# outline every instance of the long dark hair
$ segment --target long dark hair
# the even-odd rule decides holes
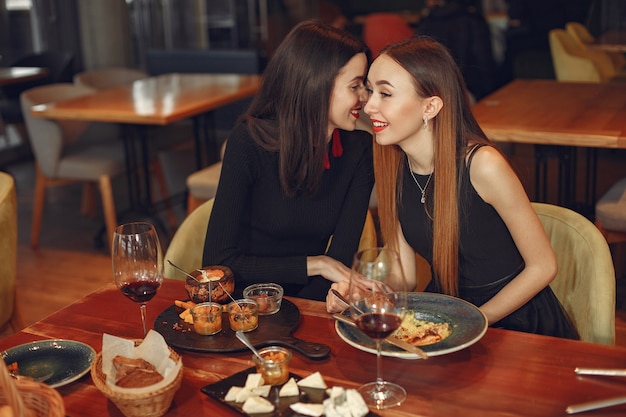
[[[327,133],[329,104],[335,79],[342,67],[358,53],[365,53],[369,60],[369,52],[363,43],[348,33],[317,21],[305,21],[296,26],[286,37],[275,52],[263,74],[263,84],[242,120],[246,122],[253,138],[265,149],[279,153],[279,174],[282,188],[287,196],[294,196],[300,192],[309,195],[317,191],[323,171],[323,163],[327,145]]]
[[[428,190],[428,202],[432,201],[433,235],[433,265],[434,277],[441,290],[447,294],[458,295],[458,263],[460,214],[463,210],[464,203],[459,193],[469,143],[490,143],[472,114],[465,84],[460,70],[446,47],[428,37],[419,37],[391,45],[380,51],[394,60],[411,75],[416,92],[420,98],[439,96],[443,102],[443,106],[437,116],[429,121],[429,129],[433,129],[434,171],[435,180],[434,187]],[[376,182],[382,233],[385,239],[397,236],[398,229],[397,204],[400,198],[402,179],[407,169],[406,158],[399,146],[381,146],[374,143],[374,156]]]

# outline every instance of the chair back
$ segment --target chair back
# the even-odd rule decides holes
[[[92,89],[67,83],[57,83],[33,88],[22,93],[20,99],[26,127],[29,136],[32,149],[40,169],[45,176],[52,178],[56,176],[58,162],[62,154],[63,147],[76,142],[79,138],[90,126],[89,122],[66,121],[55,121],[31,115],[30,110],[32,106],[81,96],[93,93]]]
[[[549,42],[551,54],[557,81],[589,82],[601,82],[602,78],[598,70],[591,59],[585,56],[583,46],[573,39],[565,30],[559,29],[554,29],[549,32]]]
[[[202,260],[207,228],[213,206],[214,199],[212,198],[202,204],[187,216],[177,230],[172,239],[165,254],[164,263],[164,276],[168,278],[172,278],[184,280],[187,277],[171,266],[166,260],[169,260],[184,270],[189,272],[203,267]]]
[[[589,31],[586,26],[578,22],[571,21],[571,22],[566,23],[565,28],[568,33],[576,40],[583,44],[588,44],[593,43],[595,39],[593,35]]]
[[[15,286],[17,262],[17,206],[15,185],[13,177],[6,173],[0,171],[0,231],[0,254],[2,254],[2,262],[0,262],[0,328],[11,320],[15,309]]]
[[[566,25],[566,31],[575,39],[583,45],[588,46],[596,41],[595,37],[589,32],[586,26],[578,22],[568,22]],[[606,55],[610,58],[615,73],[620,73],[626,65],[626,56],[620,52],[606,51]],[[604,54],[604,51],[596,51],[597,53]]]
[[[557,258],[558,272],[550,286],[574,323],[583,341],[612,345],[615,339],[615,274],[610,250],[606,241],[598,229],[585,217],[567,208],[541,203],[532,203],[535,210],[548,236]]]
[[[95,90],[101,90],[129,84],[140,79],[147,78],[148,74],[146,72],[136,69],[120,67],[113,67],[107,68],[86,71],[76,74],[73,79],[74,84],[91,88]]]
[[[557,77],[557,80],[562,81],[605,82],[616,76],[617,72],[609,55],[604,51],[590,48],[587,44],[582,43],[564,29],[552,29],[549,33],[550,46]],[[589,61],[596,71],[589,70]]]
[[[414,31],[402,16],[396,13],[371,13],[366,16],[363,25],[363,40],[371,51],[373,57],[377,56],[382,48],[389,44],[409,38],[414,35]]]

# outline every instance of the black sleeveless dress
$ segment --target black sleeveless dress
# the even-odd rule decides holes
[[[465,193],[468,201],[467,207],[460,214],[459,283],[459,297],[477,306],[481,306],[490,299],[523,270],[524,262],[504,222],[493,207],[482,200],[469,180],[469,169],[476,146],[470,155],[460,192]],[[513,330],[573,339],[579,339],[578,333],[551,288],[547,286],[520,308],[491,326]],[[408,170],[403,177],[401,200],[398,205],[399,220],[406,240],[414,249],[432,265],[433,224],[426,212],[426,206],[432,198],[426,200],[426,204],[420,203],[421,193]],[[441,292],[433,279],[425,290],[431,292]],[[422,187],[427,182],[428,176],[413,174]],[[433,175],[429,187],[433,187],[435,176]]]

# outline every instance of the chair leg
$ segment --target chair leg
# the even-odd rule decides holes
[[[161,164],[157,161],[152,162],[152,171],[157,181],[162,198],[166,203],[166,211],[169,225],[174,231],[177,227],[177,220],[173,210],[169,201],[169,192]]]
[[[85,182],[83,186],[83,192],[81,202],[81,214],[92,218],[96,218],[96,204],[94,188],[94,184],[91,182]]]
[[[99,186],[103,207],[103,211],[107,232],[107,240],[109,244],[109,248],[111,248],[114,231],[117,225],[117,218],[116,213],[110,176],[101,176],[99,180]]]
[[[34,196],[32,221],[31,232],[31,245],[34,249],[38,248],[43,212],[45,201],[45,195],[47,184],[47,180],[37,165],[36,170],[36,180]]]

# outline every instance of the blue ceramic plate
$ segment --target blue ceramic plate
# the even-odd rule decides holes
[[[446,322],[450,324],[452,332],[447,338],[437,343],[420,347],[430,356],[438,356],[458,351],[472,345],[482,338],[488,327],[486,317],[477,307],[470,303],[455,297],[432,293],[409,293],[408,298],[408,310],[414,310],[416,319],[434,322]],[[335,326],[337,333],[345,342],[358,349],[372,353],[376,353],[375,342],[354,326],[336,320]],[[381,355],[410,359],[418,359],[419,356],[387,343],[382,343]],[[344,315],[349,315],[349,311],[344,311]]]
[[[17,361],[19,370],[18,374],[36,379],[46,378],[43,382],[54,388],[68,384],[80,378],[88,372],[96,353],[92,347],[80,342],[68,340],[42,340],[21,345],[14,347],[0,353],[0,357],[7,365]]]

